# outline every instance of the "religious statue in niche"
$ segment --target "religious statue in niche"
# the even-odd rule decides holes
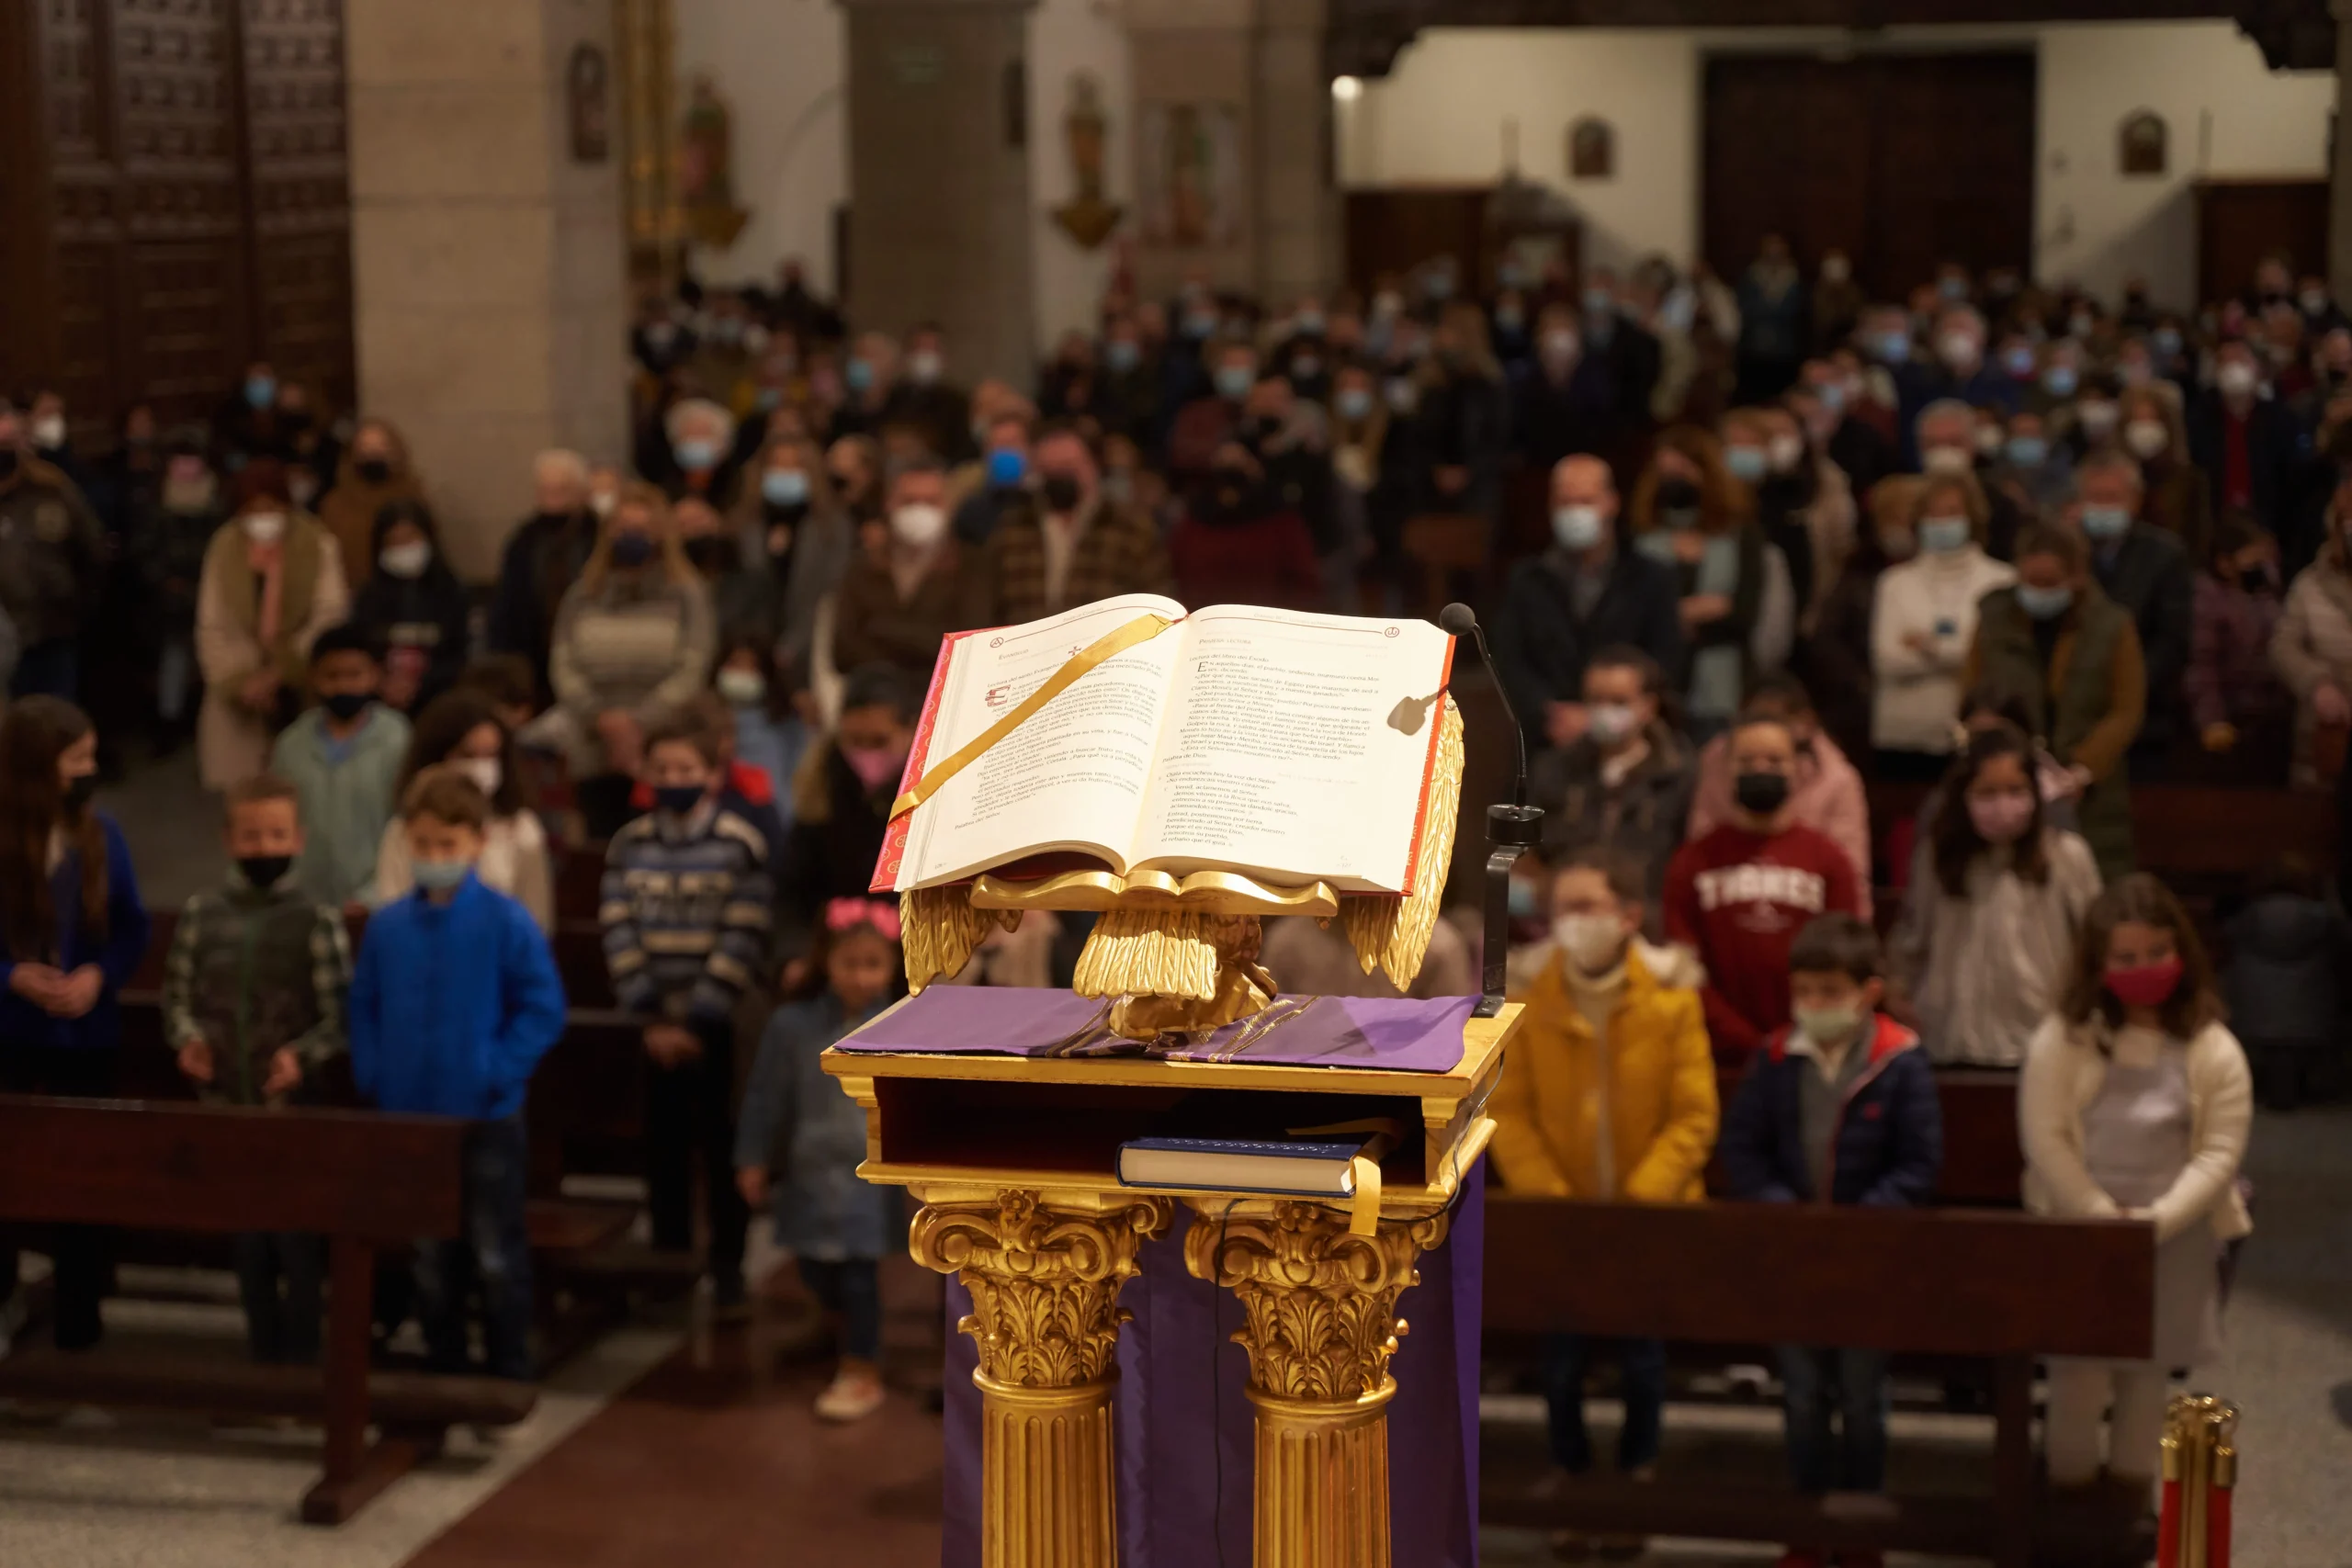
[[[1151,243],[1179,250],[1227,247],[1242,239],[1238,111],[1232,105],[1160,102],[1145,105],[1137,116],[1138,197],[1145,237]]]
[[[2166,173],[2168,130],[2165,120],[2154,111],[2143,109],[2129,116],[2121,122],[2119,133],[2120,172],[2126,175],[2161,175]]]
[[[1586,116],[1574,120],[1568,131],[1568,164],[1571,177],[1580,180],[1609,180],[1614,177],[1614,130],[1610,123],[1597,117]]]
[[[1102,107],[1100,82],[1089,73],[1073,73],[1069,82],[1069,105],[1063,124],[1074,192],[1070,199],[1053,212],[1054,220],[1081,249],[1098,250],[1119,222],[1125,209],[1107,200],[1105,174],[1108,120]]]
[[[731,112],[708,74],[697,74],[693,81],[678,155],[680,198],[690,239],[711,249],[724,249],[732,244],[749,220],[750,213],[737,205],[732,187],[731,153]]]
[[[582,41],[572,51],[567,70],[567,99],[571,158],[578,164],[595,164],[605,163],[609,155],[609,71],[605,52],[594,44]]]

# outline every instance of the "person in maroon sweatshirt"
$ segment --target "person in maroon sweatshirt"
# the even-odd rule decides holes
[[[1668,864],[1665,894],[1665,925],[1668,940],[1692,949],[1708,975],[1702,994],[1713,1052],[1722,1059],[1743,1062],[1790,1018],[1788,955],[1795,935],[1817,916],[1832,912],[1860,914],[1860,883],[1849,855],[1824,833],[1792,820],[1789,801],[1798,757],[1791,729],[1778,718],[1750,717],[1730,738],[1734,803],[1731,820],[1684,844]]]

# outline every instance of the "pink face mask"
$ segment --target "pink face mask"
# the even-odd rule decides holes
[[[842,745],[840,750],[868,794],[898,782],[904,762],[904,755],[887,748],[865,748]]]
[[[2036,804],[2032,794],[2023,790],[2006,790],[1996,794],[1966,796],[1966,804],[1973,825],[1979,836],[1991,844],[2007,844],[2018,840],[2026,831],[2031,822]]]

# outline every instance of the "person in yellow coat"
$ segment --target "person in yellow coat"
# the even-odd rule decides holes
[[[1688,951],[1642,942],[1644,877],[1641,866],[1598,848],[1568,858],[1554,872],[1550,886],[1551,950],[1512,998],[1527,1008],[1493,1100],[1492,1164],[1510,1191],[1580,1199],[1690,1203],[1701,1200],[1719,1117],[1714,1071],[1699,990],[1704,973]],[[1652,1472],[1657,1456],[1665,1384],[1665,1347],[1659,1339],[1601,1340],[1563,1332],[1547,1348],[1544,1374],[1554,1461],[1572,1475],[1590,1469],[1591,1453],[1583,1414],[1584,1372],[1596,1351],[1613,1349],[1621,1369],[1625,1416],[1619,1444],[1618,1469],[1637,1478]],[[1639,1555],[1639,1540],[1556,1541],[1564,1549],[1592,1548],[1611,1558]]]

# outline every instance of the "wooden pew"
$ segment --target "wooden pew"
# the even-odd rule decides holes
[[[1783,1492],[1587,1475],[1544,1494],[1491,1483],[1481,1496],[1481,1517],[1489,1524],[1815,1544],[1832,1550],[1912,1551],[1991,1557],[2001,1568],[2026,1568],[2035,1558],[2075,1567],[2143,1560],[2143,1521],[2038,1497],[2031,1429],[2034,1359],[2046,1354],[2144,1359],[2153,1348],[2154,1230],[2128,1222],[2057,1222],[2007,1213],[1792,1205],[1585,1203],[1495,1194],[1486,1209],[1485,1331],[1521,1337],[1565,1330],[1718,1345],[1795,1342],[1990,1359],[1996,1386],[1995,1491],[1989,1499],[1806,1499]]]
[[[1944,1161],[1935,1195],[1941,1204],[2016,1208],[2019,1202],[2019,1182],[2023,1163],[2016,1114],[2017,1073],[2006,1069],[1939,1068],[1935,1074],[1944,1124]],[[1737,1091],[1745,1068],[1717,1064],[1718,1104],[1727,1109]],[[1718,1170],[1711,1164],[1707,1184],[1713,1196],[1725,1196]]]
[[[273,1230],[314,1233],[327,1237],[329,1301],[321,1371],[183,1364],[99,1350],[68,1358],[20,1354],[0,1363],[0,1394],[322,1417],[324,1473],[300,1504],[306,1522],[340,1524],[438,1445],[440,1428],[451,1424],[510,1425],[527,1415],[537,1398],[530,1387],[486,1379],[383,1375],[371,1382],[368,1362],[375,1249],[462,1235],[461,1121],[324,1111],[285,1111],[0,1096],[0,1220],[232,1232]],[[384,1425],[372,1447],[365,1438],[371,1416]]]

